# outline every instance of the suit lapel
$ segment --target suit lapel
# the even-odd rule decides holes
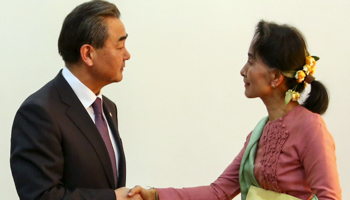
[[[116,143],[117,149],[118,147],[119,158],[118,162],[119,164],[118,171],[119,173],[117,187],[124,187],[126,182],[126,165],[125,156],[121,139],[119,133],[118,129],[117,112],[116,108],[114,103],[113,103],[107,98],[103,96],[103,105],[104,113],[105,115]]]
[[[53,81],[59,93],[62,102],[70,107],[66,111],[67,115],[71,120],[85,136],[95,150],[96,153],[100,159],[111,188],[115,188],[115,186],[112,166],[111,163],[108,152],[106,148],[103,140],[98,130],[93,122],[91,118],[73,91],[60,72]]]

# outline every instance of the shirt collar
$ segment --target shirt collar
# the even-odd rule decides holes
[[[82,83],[79,79],[75,77],[67,67],[64,67],[62,71],[62,74],[63,76],[71,87],[84,107],[85,109],[89,108],[96,99],[98,97],[100,97],[102,101],[102,96],[101,92],[96,96],[89,88]]]

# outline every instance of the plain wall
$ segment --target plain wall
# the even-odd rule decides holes
[[[335,140],[338,166],[344,199],[350,199],[349,182],[350,176],[348,154],[350,150],[348,130],[350,108],[349,104],[350,94],[348,90],[350,70],[349,65],[350,1],[344,0],[325,1],[311,0],[298,1],[292,0],[279,1],[275,0],[182,0],[172,1],[150,0],[145,1],[127,0],[111,0],[121,11],[124,24],[129,35],[126,46],[131,54],[131,59],[127,61],[122,82],[107,86],[101,91],[117,104],[121,137],[124,144],[127,161],[127,186],[132,187],[137,184],[144,186],[167,187],[187,187],[209,184],[216,179],[234,158],[242,147],[247,135],[261,118],[267,115],[266,109],[260,99],[247,99],[244,95],[243,80],[239,73],[247,58],[247,53],[255,26],[260,19],[293,25],[302,31],[307,41],[310,53],[321,58],[317,65],[316,78],[324,83],[328,88],[330,96],[330,104],[327,112],[323,117]],[[58,1],[46,0],[0,1],[0,78],[2,139],[0,141],[0,193],[1,199],[18,199],[12,178],[9,163],[11,126],[16,111],[25,98],[54,77],[64,65],[57,51],[57,39],[65,16],[77,5],[83,2],[79,0],[62,0]]]

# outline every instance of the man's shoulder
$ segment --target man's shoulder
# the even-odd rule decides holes
[[[117,107],[115,103],[107,97],[103,95],[103,102],[105,106],[106,106],[108,110],[115,112],[117,109]]]
[[[58,95],[59,95],[57,91],[57,82],[63,81],[59,78],[60,74],[48,82],[43,86],[39,89],[27,97],[22,104],[22,106],[29,104],[37,104],[41,105],[50,104],[50,102],[51,102],[58,99]]]
[[[104,95],[102,95],[103,97],[103,101],[108,104],[114,104],[114,102],[110,99]]]

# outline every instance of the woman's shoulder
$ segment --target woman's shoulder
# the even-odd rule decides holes
[[[324,123],[322,116],[317,113],[314,113],[310,111],[304,107],[299,105],[292,109],[285,118],[285,121],[289,123],[287,124],[292,124],[298,126],[305,126],[309,127],[315,125],[315,124]]]
[[[300,136],[304,138],[309,137],[313,137],[318,136],[321,134],[329,134],[328,130],[324,121],[321,115],[312,112],[302,106],[296,106],[286,117],[284,121],[286,126],[291,133],[297,136]]]

